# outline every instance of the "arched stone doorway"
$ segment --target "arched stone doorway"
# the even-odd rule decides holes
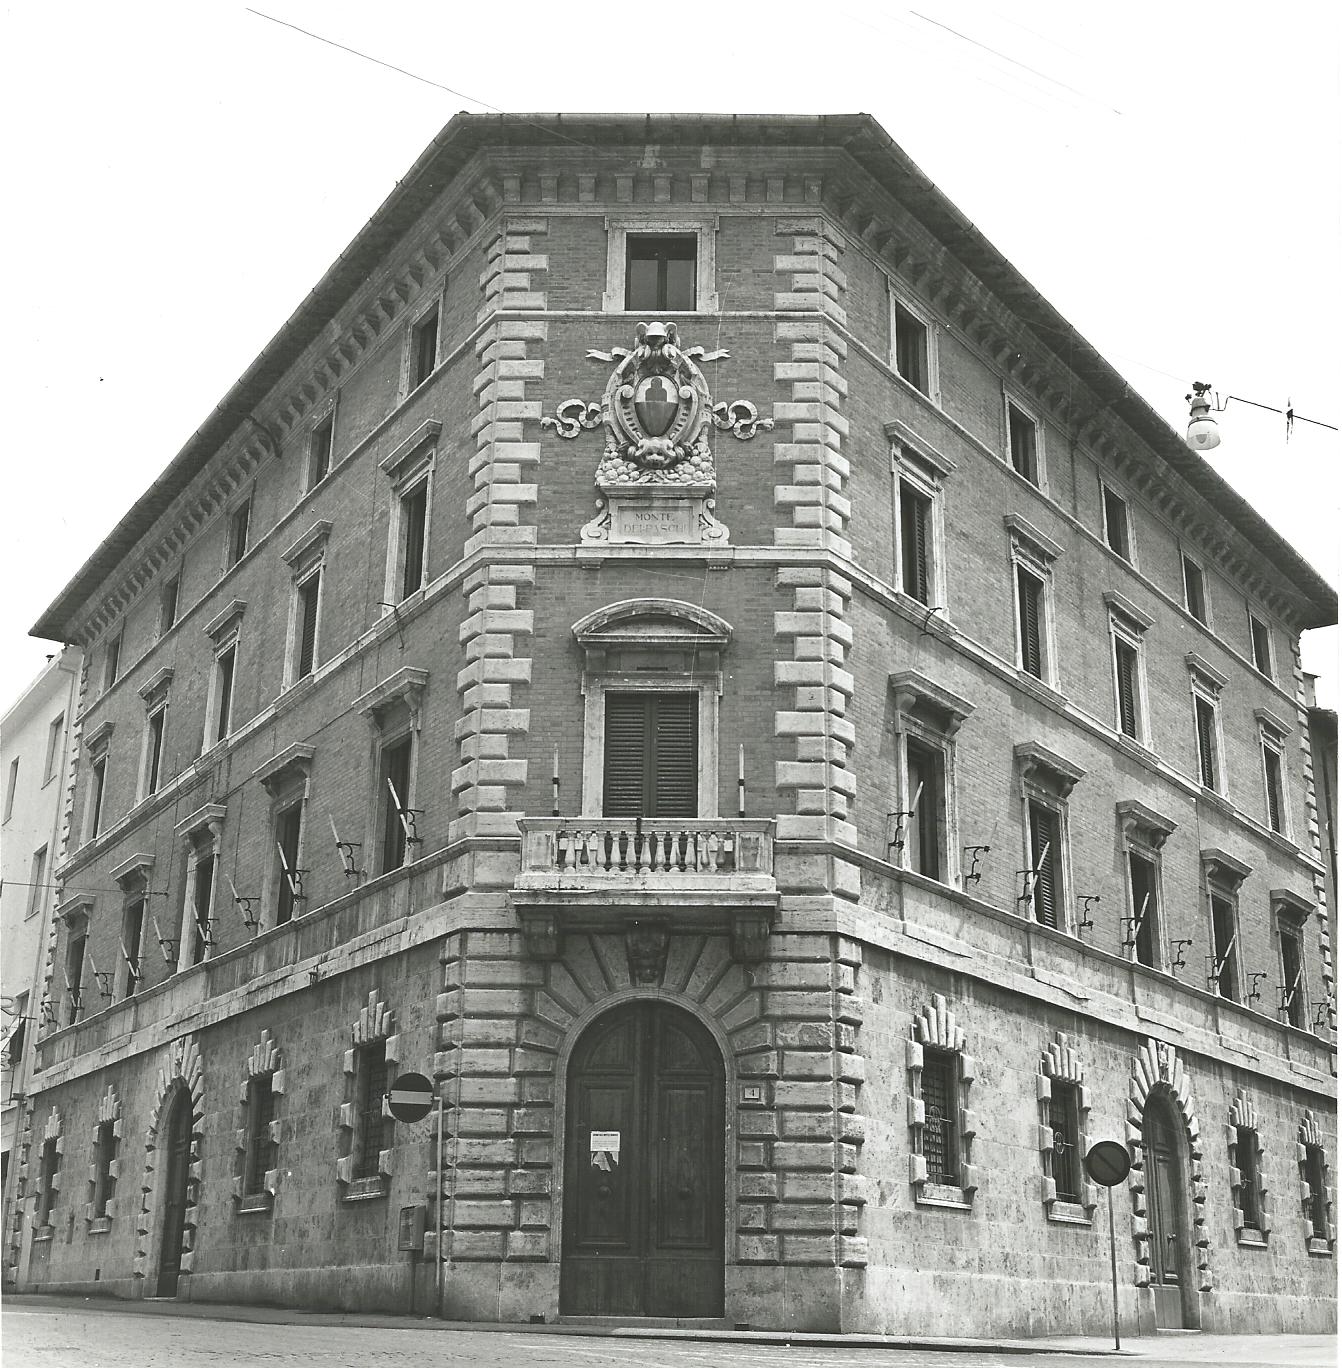
[[[579,1315],[721,1317],[724,1303],[724,1066],[720,1051],[708,1031],[684,1009],[646,998],[615,1008],[590,1024],[575,1046],[568,1069],[560,1313]]]
[[[1158,1329],[1199,1328],[1197,1269],[1189,1204],[1189,1164],[1183,1122],[1171,1093],[1158,1088],[1149,1095],[1143,1115],[1142,1131],[1147,1191],[1151,1284],[1154,1295],[1155,1323]]]
[[[184,1086],[175,1090],[164,1128],[165,1175],[162,1195],[157,1296],[175,1297],[182,1266],[183,1243],[189,1195],[192,1141],[193,1101],[190,1091]]]

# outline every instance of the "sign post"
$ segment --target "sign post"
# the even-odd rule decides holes
[[[1126,1147],[1115,1141],[1099,1141],[1089,1149],[1085,1159],[1086,1168],[1092,1179],[1106,1188],[1109,1220],[1109,1232],[1111,1263],[1113,1326],[1116,1352],[1120,1349],[1117,1281],[1116,1246],[1113,1205],[1113,1188],[1126,1178],[1131,1168],[1131,1161]]]
[[[398,1075],[392,1082],[388,1095],[388,1108],[397,1121],[407,1123],[417,1122],[427,1116],[434,1103],[433,1083],[421,1073],[408,1072]],[[413,1315],[415,1266],[416,1255],[423,1250],[425,1222],[425,1212],[420,1208],[416,1226],[412,1225],[408,1236],[406,1224],[409,1207],[401,1212],[402,1224],[401,1248],[411,1252],[411,1309]],[[437,1133],[437,1176],[438,1190],[435,1196],[435,1212],[440,1208],[441,1201],[442,1117],[442,1101],[438,1098]],[[442,1262],[440,1251],[436,1259],[436,1313],[441,1315],[441,1279]]]

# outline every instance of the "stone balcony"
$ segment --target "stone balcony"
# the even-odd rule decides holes
[[[522,923],[530,953],[542,959],[559,956],[563,932],[623,929],[633,937],[656,941],[675,931],[729,932],[734,956],[747,963],[760,960],[779,905],[773,862],[774,822],[770,819],[724,818],[526,818],[518,820],[522,839],[521,866],[509,897]]]

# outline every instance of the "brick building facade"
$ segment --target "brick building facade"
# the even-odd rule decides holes
[[[54,1010],[25,1132],[25,1200],[5,1253],[22,1287],[395,1309],[436,1294],[449,1317],[672,1316],[768,1326],[960,1334],[1098,1330],[1108,1325],[1108,1230],[1081,1156],[1100,1137],[1126,1142],[1134,1165],[1117,1201],[1124,1325],[1315,1331],[1334,1324],[1334,982],[1298,634],[1336,619],[1336,595],[1013,270],[869,118],[456,118],[34,629],[85,649],[48,996]],[[387,1081],[409,1070],[433,1079],[445,1130],[384,1116]],[[398,1213],[428,1206],[420,1272],[397,1249]]]

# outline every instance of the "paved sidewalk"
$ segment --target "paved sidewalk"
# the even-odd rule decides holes
[[[560,1335],[623,1340],[636,1339],[794,1347],[948,1351],[1008,1355],[1042,1355],[1129,1358],[1162,1364],[1270,1364],[1290,1368],[1332,1368],[1339,1361],[1336,1335],[1216,1335],[1193,1332],[1169,1332],[1143,1337],[1121,1337],[1121,1351],[1115,1351],[1112,1337],[1066,1336],[1019,1340],[946,1337],[909,1337],[758,1330],[731,1330],[581,1323],[513,1324],[441,1321],[426,1317],[370,1313],[314,1311],[263,1305],[30,1294],[4,1296],[3,1306],[56,1312],[62,1309],[250,1323],[475,1333]]]

